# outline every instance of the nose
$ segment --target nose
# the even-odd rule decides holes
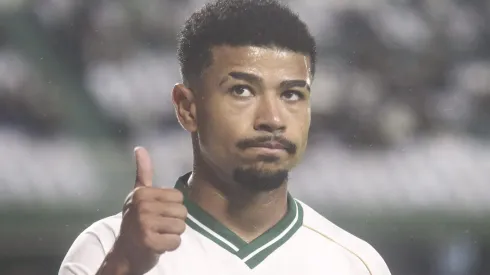
[[[256,112],[256,117],[254,125],[254,129],[257,131],[262,131],[272,133],[281,133],[285,131],[286,127],[285,121],[282,113],[280,100],[274,97],[270,96],[263,96],[258,103],[258,106]]]

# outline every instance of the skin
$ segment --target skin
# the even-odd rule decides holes
[[[219,46],[212,49],[213,62],[203,73],[197,89],[191,89],[180,83],[174,87],[172,95],[177,117],[182,126],[193,135],[194,167],[189,183],[189,198],[215,218],[246,241],[251,241],[275,225],[287,212],[287,177],[274,177],[274,175],[286,175],[299,161],[306,148],[310,121],[310,87],[311,79],[309,58],[301,54],[275,48]],[[183,204],[183,194],[176,189],[153,187],[153,168],[149,154],[145,149],[140,147],[135,149],[136,166],[137,170],[135,184],[124,205],[120,232],[111,251],[107,255],[98,270],[97,275],[136,275],[145,274],[157,264],[161,254],[178,249],[186,224],[187,210]],[[266,137],[286,146],[282,149],[251,147],[249,145],[264,145],[264,140],[257,144],[256,139]],[[243,172],[241,177],[237,176],[237,171]],[[243,143],[245,139],[253,142]]]
[[[277,48],[220,46],[212,48],[213,64],[204,70],[198,88],[192,90],[181,84],[176,85],[173,91],[173,99],[177,117],[183,128],[192,133],[195,151],[195,167],[189,183],[191,187],[189,195],[192,200],[246,241],[253,240],[275,224],[283,217],[287,209],[287,185],[285,180],[275,189],[247,188],[247,182],[238,182],[233,178],[234,171],[238,168],[251,170],[259,174],[271,174],[290,170],[298,163],[306,148],[311,115],[310,106],[310,87],[312,81],[309,58],[302,54]],[[296,152],[292,155],[284,150],[273,151],[262,148],[238,148],[237,143],[245,139],[252,139],[267,136],[279,136],[289,141],[296,146]]]

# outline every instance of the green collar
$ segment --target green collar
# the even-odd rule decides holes
[[[188,211],[188,216],[186,220],[187,225],[241,259],[245,264],[251,268],[255,267],[259,264],[273,252],[293,236],[296,231],[300,228],[303,222],[303,210],[300,204],[296,202],[289,193],[288,196],[288,211],[284,217],[274,226],[253,241],[248,243],[243,240],[233,232],[227,228],[197,205],[189,200],[186,194],[187,182],[191,174],[189,173],[178,179],[175,188],[183,192],[184,196],[184,203]]]

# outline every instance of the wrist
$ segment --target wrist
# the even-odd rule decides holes
[[[115,275],[141,275],[143,274],[138,274],[133,271],[129,260],[122,251],[118,250],[115,246],[107,255],[97,275],[104,275],[108,274]]]

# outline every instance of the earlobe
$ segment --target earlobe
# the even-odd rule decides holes
[[[190,132],[195,132],[197,129],[196,113],[196,109],[195,98],[193,92],[183,84],[176,84],[172,92],[172,99],[174,106],[177,118],[182,127],[186,130]]]

